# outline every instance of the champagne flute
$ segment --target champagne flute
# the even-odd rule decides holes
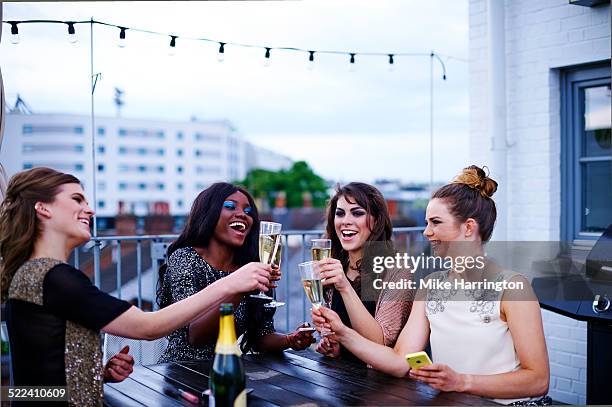
[[[260,222],[259,249],[259,253],[260,261],[265,264],[270,265],[272,264],[280,245],[280,234],[282,226],[280,223],[270,222]],[[274,300],[274,298],[267,295],[261,291],[257,294],[251,295],[252,298],[256,298],[264,300]]]
[[[281,265],[282,255],[282,243],[279,238],[278,248],[275,255],[272,260],[271,265],[280,269]],[[269,308],[274,308],[284,306],[285,304],[284,302],[280,302],[276,300],[276,295],[275,288],[271,288],[271,291],[273,299],[272,301],[265,304],[264,303],[264,307]]]
[[[319,261],[331,257],[331,239],[311,239],[311,252],[313,261]],[[330,309],[333,295],[333,286],[328,286],[323,288],[325,305]]]
[[[323,302],[323,294],[320,271],[320,267],[317,261],[311,261],[298,264],[298,267],[302,283],[304,290],[313,307],[317,309],[324,305]],[[321,328],[320,333],[321,337],[333,334],[326,328]]]

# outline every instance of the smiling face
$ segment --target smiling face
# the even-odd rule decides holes
[[[214,233],[214,239],[219,241],[232,247],[241,247],[244,243],[246,237],[251,229],[253,222],[251,215],[252,209],[248,199],[242,192],[237,191],[227,197],[224,202]]]
[[[477,226],[473,219],[469,219],[462,223],[450,212],[448,204],[443,199],[435,198],[429,201],[426,211],[426,227],[423,234],[430,242],[435,255],[443,257],[457,255],[459,251],[463,252],[472,245],[464,244],[457,244],[451,247],[451,242],[470,242],[479,241]]]
[[[50,231],[65,236],[67,241],[72,245],[77,246],[86,242],[91,238],[90,227],[91,219],[94,213],[89,206],[87,200],[85,199],[84,192],[80,184],[72,183],[64,184],[59,187],[59,193],[54,197],[54,201],[50,203],[37,202],[35,205],[38,215],[42,222],[43,231]]]
[[[337,206],[335,211],[334,224],[335,230],[343,249],[350,253],[360,253],[363,249],[363,244],[367,241],[371,234],[371,227],[373,220],[372,216],[368,214],[364,208],[359,205],[349,197],[341,196],[337,202]]]

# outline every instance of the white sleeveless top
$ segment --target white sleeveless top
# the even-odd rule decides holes
[[[503,291],[471,289],[455,289],[454,282],[450,290],[428,289],[425,312],[430,324],[430,342],[433,362],[447,365],[458,373],[488,375],[511,372],[519,369],[520,364],[508,325],[500,316],[500,305]],[[430,274],[429,278],[453,282],[448,270]],[[508,281],[519,273],[505,272],[498,274],[492,281]],[[497,403],[508,404],[522,399],[494,399]]]

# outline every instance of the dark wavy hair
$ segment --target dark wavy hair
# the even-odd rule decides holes
[[[341,262],[344,270],[348,270],[349,264],[349,258],[348,253],[343,249],[339,238],[336,233],[334,222],[337,203],[340,197],[344,197],[349,203],[355,203],[364,208],[368,215],[372,216],[373,220],[373,224],[368,224],[371,233],[364,247],[364,255],[361,261],[357,266],[362,270],[372,270],[371,264],[372,246],[372,242],[377,242],[377,255],[385,255],[394,252],[392,237],[393,229],[386,202],[381,192],[373,186],[365,183],[357,182],[352,182],[344,186],[337,185],[336,193],[331,199],[328,206],[327,215],[327,219],[326,234],[332,242],[332,256]],[[379,253],[380,249],[386,253]]]
[[[177,239],[167,248],[167,259],[177,250],[186,247],[207,247],[213,235],[221,213],[224,201],[235,192],[240,192],[246,196],[252,209],[251,216],[253,223],[251,229],[247,235],[243,245],[235,250],[233,261],[239,267],[243,266],[250,262],[259,261],[258,247],[259,225],[259,215],[253,198],[249,192],[242,188],[225,182],[219,182],[213,184],[201,192],[194,201],[183,230]],[[263,307],[263,302],[252,299],[246,295],[248,315],[253,316],[247,320],[247,330],[242,340],[241,347],[244,353],[253,347],[256,332],[263,324],[264,314],[270,312]],[[159,276],[157,284],[157,304],[162,308],[171,304],[171,296],[169,284],[164,284],[164,279],[168,264],[164,263],[159,269]]]

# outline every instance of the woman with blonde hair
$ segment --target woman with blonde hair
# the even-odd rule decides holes
[[[133,359],[128,354],[115,355],[103,368],[99,331],[130,338],[153,340],[164,336],[196,319],[200,314],[210,312],[220,299],[257,289],[268,290],[271,268],[261,263],[246,264],[226,278],[187,298],[158,311],[146,313],[124,301],[115,298],[101,291],[79,270],[67,264],[71,251],[90,239],[90,221],[93,215],[78,179],[73,176],[47,168],[35,168],[17,174],[11,178],[4,201],[0,207],[0,254],[4,262],[1,272],[2,301],[7,303],[6,311],[12,362],[14,386],[67,386],[69,405],[83,406],[102,405],[102,381],[122,381],[132,372]]]
[[[378,370],[400,377],[408,376],[413,379],[422,381],[439,390],[465,392],[490,398],[504,404],[546,405],[551,403],[550,397],[540,397],[547,393],[549,384],[549,366],[539,304],[527,280],[523,275],[501,268],[485,257],[484,245],[491,237],[496,217],[496,207],[491,197],[497,188],[497,183],[476,166],[469,166],[452,182],[435,191],[427,207],[425,237],[430,241],[435,254],[443,258],[458,259],[459,255],[485,258],[483,267],[473,266],[465,269],[453,266],[449,269],[430,274],[427,278],[441,283],[435,288],[423,288],[418,293],[408,320],[393,349],[378,345],[343,324],[340,318],[334,311],[324,308],[313,310],[313,319],[318,326],[333,330],[338,341],[362,360]],[[522,283],[524,290],[440,289],[441,284],[457,287],[457,281],[485,281]],[[405,355],[425,350],[429,341],[434,364],[411,370]]]

